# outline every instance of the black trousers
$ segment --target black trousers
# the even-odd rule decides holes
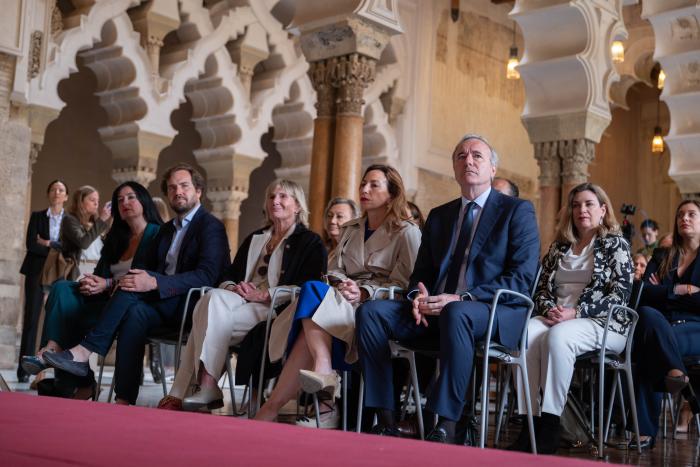
[[[486,303],[463,301],[453,302],[444,307],[439,317],[429,317],[428,327],[416,324],[411,311],[411,303],[407,301],[381,300],[364,303],[357,311],[356,322],[360,364],[363,372],[365,384],[365,403],[367,407],[395,410],[391,355],[388,340],[417,340],[434,341],[439,339],[440,374],[433,390],[428,396],[427,409],[450,420],[457,421],[461,417],[472,372],[476,344],[485,337],[488,325],[489,307]],[[496,333],[497,326],[495,321],[492,333]]]
[[[148,336],[154,329],[169,326],[176,326],[183,311],[179,306],[179,297],[162,300],[149,300],[150,294],[117,291],[108,302],[97,325],[88,333],[81,343],[85,348],[102,356],[106,355],[118,333],[115,369],[115,393],[118,398],[135,405],[138,395],[145,348]]]
[[[20,356],[29,355],[33,355],[37,352],[36,345],[39,319],[43,302],[43,290],[41,284],[41,270],[39,273],[26,275],[24,289],[25,297],[25,301],[20,349]]]
[[[634,370],[635,393],[640,433],[641,435],[656,436],[661,408],[661,399],[665,390],[664,383],[664,377],[671,369],[678,369],[686,372],[683,362],[683,356],[700,355],[700,322],[689,321],[678,324],[671,324],[664,315],[653,307],[643,306],[638,309],[639,321],[635,330],[633,359],[635,363]]]

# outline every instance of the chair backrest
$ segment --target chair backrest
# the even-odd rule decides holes
[[[537,272],[531,287],[530,294],[531,298],[534,300],[535,295],[540,276],[541,276],[542,270],[542,265],[538,264]]]
[[[630,296],[629,303],[629,307],[635,310],[639,309],[638,308],[644,286],[644,282],[640,280],[634,280],[633,283],[632,290]]]

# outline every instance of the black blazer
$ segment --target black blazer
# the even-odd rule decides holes
[[[645,271],[644,278],[644,285],[640,305],[652,306],[665,314],[670,321],[684,320],[689,321],[700,321],[700,292],[689,295],[675,295],[674,286],[679,282],[676,276],[679,258],[677,254],[673,260],[671,270],[666,276],[657,278],[661,281],[659,285],[653,285],[648,281],[651,274],[657,273],[663,261],[669,253],[669,248],[658,248],[654,251]],[[700,288],[700,260],[696,259],[690,277],[690,283]]]
[[[459,295],[468,292],[474,300],[490,304],[497,290],[501,288],[513,290],[528,295],[534,280],[538,264],[540,244],[534,208],[529,201],[507,196],[492,189],[482,210],[468,255],[466,274],[467,290],[458,291]],[[436,294],[438,286],[447,275],[450,259],[449,251],[453,237],[456,233],[455,224],[460,215],[461,199],[457,199],[431,210],[424,226],[420,247],[408,290],[412,290],[422,281],[431,294]],[[498,326],[500,343],[511,348],[515,347],[525,322],[526,310],[523,306],[518,306],[521,302],[505,298],[500,302],[512,307],[508,309],[498,308]]]
[[[279,285],[295,285],[300,286],[304,283],[311,280],[320,280],[327,267],[327,251],[320,236],[310,230],[301,224],[297,224],[295,230],[288,238],[283,255],[279,281]],[[238,250],[232,264],[225,272],[223,280],[237,282],[245,280],[248,253],[252,237],[261,233],[265,230],[261,229],[248,235]]]
[[[32,212],[30,218],[27,229],[26,242],[26,254],[20,270],[20,274],[29,275],[41,273],[45,261],[49,251],[49,247],[42,246],[36,242],[37,235],[44,239],[48,240],[50,237],[49,227],[50,229],[49,219],[47,215],[47,209]]]
[[[190,288],[196,288],[204,286],[216,286],[223,272],[230,260],[230,251],[227,237],[223,223],[200,206],[193,218],[185,234],[180,247],[175,274],[169,275],[165,274],[166,264],[166,258],[175,232],[174,219],[163,225],[155,239],[151,255],[147,263],[149,274],[155,277],[158,284],[157,299],[163,300],[179,297],[179,300],[171,301],[173,306],[179,308]]]

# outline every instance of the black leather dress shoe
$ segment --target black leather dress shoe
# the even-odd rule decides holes
[[[26,373],[26,372],[18,370],[17,373],[17,377],[18,383],[28,383],[29,381],[29,374]]]
[[[428,434],[424,440],[434,442],[445,444],[454,444],[454,439],[448,435],[447,430],[442,427],[438,426],[431,430]]]
[[[46,362],[49,366],[63,370],[74,375],[83,377],[88,375],[90,368],[88,362],[75,362],[72,354],[68,349],[61,352],[49,353],[45,353],[43,357]]]
[[[378,424],[373,426],[370,433],[373,434],[381,436],[398,437],[402,436],[398,428],[394,426],[387,426]]]
[[[641,439],[640,446],[643,451],[653,449],[655,442],[655,437],[648,437],[645,439]],[[637,442],[636,437],[629,442],[628,447],[631,450],[637,450]]]
[[[43,358],[35,356],[22,356],[20,362],[21,368],[26,375],[35,375],[47,368],[47,366]],[[18,378],[20,372],[18,369]]]

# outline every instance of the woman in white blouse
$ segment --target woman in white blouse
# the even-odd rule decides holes
[[[528,347],[527,360],[530,391],[535,419],[537,453],[554,454],[558,448],[560,436],[559,418],[564,409],[577,355],[601,348],[607,314],[613,305],[627,305],[631,290],[633,271],[629,245],[622,236],[607,194],[597,185],[586,183],[573,187],[561,216],[557,230],[557,238],[542,261],[542,271],[534,298],[537,316],[528,322]],[[626,315],[619,313],[611,318],[606,347],[616,352],[623,351],[630,323]],[[511,450],[529,451],[530,447],[527,424]],[[521,415],[525,413],[523,390],[519,383],[519,408]],[[542,390],[542,400],[536,399]]]

